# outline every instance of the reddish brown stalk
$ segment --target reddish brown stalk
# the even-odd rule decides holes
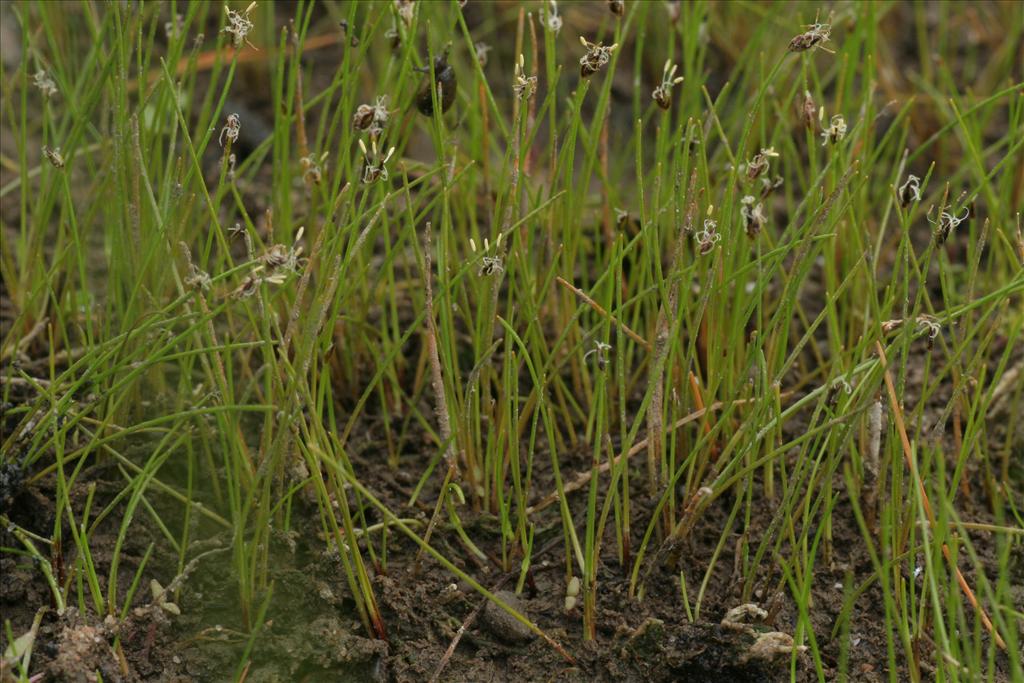
[[[936,525],[935,516],[922,480],[917,469],[912,446],[908,436],[903,418],[902,409],[899,403],[883,346],[876,340],[876,350],[884,371],[884,379],[894,420],[899,434],[906,463],[912,479],[917,485],[929,526],[934,532]],[[984,625],[1000,648],[1006,650],[1005,642],[997,631],[955,562],[947,544],[942,543],[942,553],[956,574],[958,584],[968,601],[976,611]]]
[[[694,399],[695,406],[700,410],[704,410],[704,403],[698,379],[691,370],[688,374],[689,385]],[[705,435],[711,432],[710,424],[705,423],[704,428]]]
[[[703,398],[699,380],[691,370],[688,374],[690,388],[694,399],[695,406],[699,409],[703,409],[705,404]],[[720,450],[717,443],[710,443],[711,461],[716,460]],[[711,433],[711,424],[705,421],[703,430],[706,435]]]
[[[709,370],[708,345],[708,323],[707,312],[706,307],[702,312],[698,329],[696,349],[697,353],[697,362],[702,373],[707,377]]]

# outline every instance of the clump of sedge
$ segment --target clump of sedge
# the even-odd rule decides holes
[[[614,43],[610,46],[604,46],[598,43],[591,43],[581,36],[580,39],[581,43],[588,51],[580,60],[580,69],[581,77],[586,78],[597,73],[607,65],[613,52],[619,45]]]

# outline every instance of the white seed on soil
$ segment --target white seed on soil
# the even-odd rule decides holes
[[[574,576],[568,582],[564,604],[564,610],[568,612],[572,611],[578,603],[578,598],[581,587],[581,583],[579,577]]]

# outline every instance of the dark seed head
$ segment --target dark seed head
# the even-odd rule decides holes
[[[358,130],[367,130],[373,121],[374,115],[373,107],[366,104],[362,104],[357,109],[353,116],[353,127]]]
[[[802,52],[810,49],[818,42],[814,35],[807,33],[806,33],[795,36],[790,43],[788,49],[793,52]]]

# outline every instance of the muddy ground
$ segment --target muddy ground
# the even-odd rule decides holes
[[[628,576],[610,551],[601,570],[597,641],[582,641],[580,612],[564,610],[566,574],[556,506],[537,514],[537,554],[522,596],[502,593],[575,658],[575,665],[494,608],[484,607],[484,598],[426,557],[415,571],[416,545],[392,531],[386,569],[374,573],[373,581],[388,633],[388,642],[367,638],[349,597],[339,556],[320,540],[316,506],[307,501],[294,509],[293,534],[276,536],[272,551],[274,594],[245,681],[422,681],[433,676],[460,627],[466,630],[438,679],[444,681],[769,681],[790,679],[789,656],[762,657],[754,645],[765,632],[793,633],[796,609],[773,562],[764,562],[755,582],[754,598],[769,614],[743,627],[721,623],[727,611],[740,604],[742,579],[733,560],[741,539],[735,532],[727,541],[709,581],[699,617],[691,623],[682,607],[678,572],[648,561],[643,600],[628,598]],[[214,534],[197,541],[189,557],[199,557],[182,584],[175,614],[152,604],[150,591],[140,590],[124,623],[103,622],[73,607],[61,618],[48,609],[40,628],[32,669],[50,674],[45,680],[85,681],[85,670],[98,670],[110,681],[221,680],[238,666],[246,641],[239,618],[227,538]],[[849,643],[847,667],[854,681],[888,681],[884,613],[876,591],[866,590],[844,607],[844,586],[859,586],[874,572],[840,479],[837,475],[833,563],[816,567],[811,615],[829,679],[836,672],[842,638]],[[399,516],[428,518],[427,506],[407,507],[410,480],[400,472],[421,472],[432,452],[409,456],[396,475],[378,464],[382,446],[369,422],[354,448],[356,473]],[[434,537],[434,546],[490,589],[508,590],[516,579],[499,571],[500,537],[495,519],[466,511],[462,519],[473,540],[494,560],[485,564],[466,552],[451,529],[443,526]],[[0,609],[16,634],[27,630],[37,610],[51,603],[47,585],[32,565],[6,553],[0,560]],[[52,530],[55,481],[48,477],[29,487],[18,483],[5,471],[3,509],[17,525],[45,536]],[[734,501],[725,495],[710,505],[677,555],[692,592],[709,565]],[[174,579],[176,558],[162,543],[159,533],[140,516],[123,552],[120,580],[127,587],[151,542],[156,549],[143,574],[145,586],[153,577],[165,585]],[[109,464],[98,464],[84,470],[77,487],[78,503],[95,485],[94,511],[119,492],[119,477]],[[113,515],[101,524],[92,544],[99,576],[106,577],[119,521]],[[993,545],[985,532],[973,532],[971,538],[991,579],[1000,571]],[[758,502],[745,543],[756,545],[771,519],[772,505]],[[1024,597],[1024,556],[1019,546],[1009,565],[1010,581]],[[965,497],[958,512],[967,520],[992,520],[985,507]],[[590,456],[583,452],[567,455],[563,472],[586,472]],[[796,680],[816,680],[815,667],[806,653],[798,656]],[[852,610],[849,633],[832,635],[836,619],[842,609]],[[644,521],[651,504],[637,492],[635,516]],[[582,520],[585,495],[578,492],[569,498]],[[1003,662],[996,661],[997,679],[1009,680]],[[126,659],[120,662],[112,647],[118,637]],[[9,533],[0,530],[0,545],[15,546]],[[970,471],[970,485],[980,492],[982,478]],[[639,547],[643,526],[634,529],[633,547]],[[935,415],[943,408],[941,393],[933,399]],[[921,658],[929,660],[928,642],[921,641]],[[551,476],[540,470],[538,483]],[[615,548],[611,534],[604,547]],[[65,551],[65,567],[74,559]]]

